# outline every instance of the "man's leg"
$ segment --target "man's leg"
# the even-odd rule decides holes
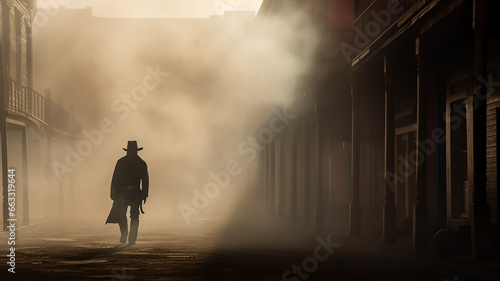
[[[125,216],[125,219],[121,222],[119,224],[121,234],[120,243],[125,244],[127,240],[128,232],[128,226],[127,219]]]
[[[134,204],[132,205],[131,206],[130,213],[131,221],[130,226],[129,241],[129,245],[134,245],[136,241],[138,233],[139,219],[139,205],[135,204]]]
[[[115,205],[119,218],[119,226],[121,234],[120,241],[122,244],[126,243],[128,234],[128,225],[126,215],[126,213],[128,205],[124,202],[123,198],[117,198],[114,202],[113,204]]]

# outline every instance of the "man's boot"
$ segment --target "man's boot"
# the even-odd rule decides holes
[[[128,227],[127,220],[123,221],[125,222],[120,222],[119,225],[121,234],[120,243],[124,244],[125,242],[126,244],[128,233]]]
[[[129,238],[129,245],[134,245],[136,241],[138,233],[139,220],[131,220]]]

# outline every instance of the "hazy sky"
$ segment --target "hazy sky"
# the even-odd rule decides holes
[[[92,7],[94,16],[109,17],[173,17],[177,18],[194,17],[206,18],[210,15],[219,14],[226,10],[250,10],[257,11],[261,5],[263,0],[38,0],[38,6],[41,8],[53,7],[55,2],[59,6],[65,6],[68,8],[75,8]]]

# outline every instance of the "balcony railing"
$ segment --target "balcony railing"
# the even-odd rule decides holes
[[[21,116],[34,118],[41,122],[46,123],[46,109],[47,99],[32,89],[26,87],[20,86],[9,76],[5,76],[5,87],[8,93],[8,97],[7,108],[8,112],[16,114]]]
[[[355,28],[361,30],[366,35],[370,37],[371,42],[373,42],[404,15],[414,6],[418,3],[422,3],[426,0],[401,0],[397,1],[391,0],[376,0],[355,20],[354,24]]]

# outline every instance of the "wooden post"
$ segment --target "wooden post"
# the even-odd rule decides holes
[[[276,189],[278,193],[278,215],[283,218],[284,214],[284,201],[285,181],[284,183],[285,177],[285,139],[284,135],[280,135],[277,140],[277,147],[276,151],[277,155],[277,172],[276,185]]]
[[[486,178],[486,122],[487,100],[487,87],[480,82],[480,78],[487,79],[487,50],[488,0],[474,0],[474,12],[473,17],[474,21],[475,43],[475,91],[473,95],[474,108],[477,108],[473,112],[473,164],[474,171],[473,183],[473,199],[470,218],[471,222],[472,252],[474,258],[481,259],[486,259],[490,257],[491,253],[491,237],[490,210],[487,201]]]
[[[310,166],[309,162],[310,158],[309,152],[310,152],[309,146],[310,144],[309,137],[310,131],[308,122],[309,120],[307,111],[303,116],[303,149],[302,153],[303,159],[302,163],[303,179],[304,198],[303,213],[303,221],[304,227],[310,227],[311,224],[310,217]]]
[[[22,157],[23,179],[23,225],[29,225],[29,199],[28,178],[28,174],[27,145],[27,127],[24,127],[22,131]]]
[[[52,176],[53,172],[52,167],[52,142],[51,111],[51,93],[50,89],[46,89],[45,92],[46,96],[45,115],[45,120],[48,124],[47,137],[47,147],[46,145],[47,153],[47,161],[46,165],[45,172],[47,183],[47,196],[46,200],[47,208],[47,212],[48,216],[51,216],[53,211],[53,202],[54,200],[52,192]]]
[[[497,166],[496,169],[497,175],[500,175],[500,148],[500,138],[496,137],[496,148],[497,146],[496,153],[496,162]],[[497,219],[500,219],[500,181],[497,180],[496,189],[497,187],[497,202],[496,200],[497,208]],[[495,111],[496,115],[496,120],[497,124],[500,124],[500,109],[498,106]],[[500,126],[496,125],[496,136],[499,136],[500,136]]]
[[[269,145],[269,179],[269,204],[273,213],[275,212],[275,172],[276,168],[275,157],[275,153],[276,149],[275,148],[276,144],[274,139]]]
[[[437,142],[436,145],[436,163],[435,161],[437,175],[436,180],[437,194],[437,198],[438,228],[441,229],[446,228],[447,222],[447,211],[446,178],[446,165],[442,165],[442,163],[446,163],[446,142],[445,141],[441,142]],[[436,100],[436,112],[438,113],[436,116],[436,128],[440,128],[441,130],[445,131],[446,127],[446,118],[443,118],[443,115],[446,110],[446,95],[437,95]],[[438,83],[438,92],[446,93],[446,79],[440,79]],[[439,74],[440,77],[445,75]],[[442,70],[438,70],[440,74]]]
[[[384,58],[385,95],[385,200],[383,212],[383,233],[384,241],[388,243],[397,243],[396,218],[395,193],[396,182],[397,178],[395,168],[395,141],[394,118],[394,101],[392,88],[390,79],[392,74],[388,73],[393,65],[389,63],[389,59],[386,54]]]
[[[265,147],[266,154],[265,155],[266,170],[265,179],[265,192],[264,197],[265,195],[265,201],[266,205],[270,205],[270,144],[266,144]]]
[[[359,187],[359,117],[359,93],[357,93],[357,80],[354,76],[351,86],[352,108],[352,135],[351,170],[351,181],[352,195],[350,207],[350,235],[361,235],[361,211]]]
[[[297,146],[297,122],[294,120],[290,127],[291,131],[291,169],[290,173],[291,183],[291,207],[290,205],[291,211],[291,219],[294,224],[297,220],[298,213],[297,208],[297,177],[298,173],[297,154],[298,151]]]
[[[425,250],[428,246],[428,214],[426,190],[426,170],[427,168],[425,156],[422,151],[417,150],[417,162],[418,164],[416,168],[417,174],[416,199],[414,208],[413,219],[413,248],[417,250]],[[427,117],[426,113],[427,99],[427,95],[425,81],[425,68],[424,63],[425,59],[422,53],[422,43],[420,38],[416,38],[415,50],[418,62],[417,77],[417,147],[427,139]],[[424,160],[420,158],[424,156]]]
[[[64,182],[65,176],[63,175],[56,175],[57,180],[58,184],[58,215],[63,217],[64,213]],[[63,107],[64,102],[62,97],[58,97],[57,99],[57,103],[58,103],[60,107]],[[59,150],[57,151],[56,152],[58,158],[60,155],[60,150]]]
[[[324,221],[323,198],[323,144],[323,136],[321,118],[322,111],[319,108],[319,102],[315,103],[316,123],[316,232],[324,232]]]
[[[269,167],[268,162],[268,145],[265,145],[261,155],[262,175],[261,175],[263,180],[262,183],[263,190],[262,191],[263,202],[267,203],[268,201],[268,172]]]
[[[3,49],[3,45],[4,44],[0,43],[0,89],[1,93],[0,102],[0,130],[1,154],[2,177],[3,195],[3,231],[7,231],[8,221],[8,177],[7,144],[7,122],[6,118],[7,112],[7,103],[8,93],[4,84],[5,79],[4,78]]]

